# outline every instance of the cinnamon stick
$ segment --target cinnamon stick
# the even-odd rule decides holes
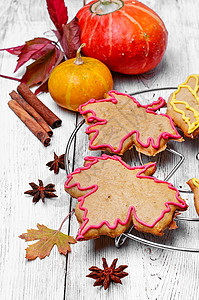
[[[24,123],[32,132],[43,144],[44,146],[48,146],[50,142],[50,138],[45,130],[37,123],[35,119],[31,116],[22,108],[18,102],[14,100],[10,100],[8,103],[9,106],[15,113]]]
[[[9,95],[10,95],[12,99],[19,103],[19,105],[29,113],[41,126],[47,132],[50,137],[53,135],[53,131],[50,128],[45,120],[38,114],[36,110],[27,103],[17,92],[13,90]]]
[[[18,93],[37,111],[44,119],[50,126],[52,128],[56,128],[60,126],[61,126],[62,121],[46,106],[39,100],[35,94],[33,94],[27,85],[23,83],[21,83],[17,88]]]

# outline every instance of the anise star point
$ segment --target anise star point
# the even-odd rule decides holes
[[[32,196],[33,196],[33,198],[32,202],[35,203],[36,203],[41,199],[43,203],[45,202],[44,199],[46,198],[50,198],[57,197],[57,195],[53,193],[56,191],[54,188],[55,185],[53,184],[49,184],[45,186],[43,185],[43,181],[39,179],[38,178],[39,184],[39,185],[36,184],[32,182],[28,184],[32,187],[32,190],[27,190],[29,191],[24,192],[24,194],[28,194]]]
[[[60,173],[59,172],[60,167],[61,169],[65,169],[65,154],[63,154],[59,156],[54,152],[54,160],[52,161],[50,161],[45,165],[48,166],[50,171],[54,170],[55,175],[56,174]]]
[[[102,260],[103,262],[103,268],[105,269],[101,269],[95,266],[90,267],[89,270],[92,272],[89,274],[85,276],[96,280],[93,286],[104,286],[104,288],[105,290],[109,288],[110,282],[113,282],[122,284],[121,279],[128,275],[128,273],[123,271],[129,266],[125,265],[120,265],[120,266],[116,268],[116,265],[118,258],[114,259],[110,267],[109,268],[106,260],[103,256]]]

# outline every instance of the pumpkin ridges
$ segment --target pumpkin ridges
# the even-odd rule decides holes
[[[96,79],[100,77],[98,76],[97,72],[95,72],[95,76],[93,76],[92,81],[90,80],[91,81],[87,80],[86,83],[86,88],[88,91],[91,87],[92,85],[93,87],[93,83],[95,84],[97,83],[98,87],[98,91],[96,94],[95,100],[96,98],[99,99],[101,98],[99,94],[100,94],[99,91],[103,89],[104,83],[103,81],[103,83]],[[90,99],[93,98],[91,95]],[[108,88],[104,89],[107,90],[107,89]]]
[[[142,34],[140,34],[140,38],[141,37],[143,33],[143,37],[144,37],[144,33],[145,33],[142,27],[135,18],[134,18],[127,13],[123,11],[119,10],[121,11],[117,11],[119,12],[129,19],[129,21],[130,21],[137,25],[141,31],[142,33]],[[146,43],[146,50],[147,48],[145,56],[147,57],[149,53],[150,50],[148,41],[146,40],[148,39],[143,39]],[[146,66],[146,60],[143,64],[142,68],[144,68],[145,64]],[[144,45],[143,48],[144,50]]]
[[[97,27],[100,20],[100,19],[99,17],[94,27],[93,28],[92,32],[90,33],[90,37],[88,47],[90,47],[90,45],[92,38],[95,34],[95,30]]]
[[[85,61],[85,69],[89,70],[88,71],[88,73],[91,68],[94,74],[92,79],[96,78],[94,76],[98,77],[99,83],[103,83],[104,88],[108,91],[109,85],[105,79],[103,75],[108,75],[108,71],[103,64],[99,61],[95,61],[95,63],[91,62],[88,63],[88,65]],[[84,60],[86,60],[85,56],[83,59]],[[90,85],[92,85],[89,82],[87,83]],[[100,70],[99,68],[100,66]],[[85,71],[86,73],[86,70]]]
[[[82,22],[85,24],[83,25],[85,26],[81,27],[81,36],[82,36],[86,37],[86,41],[83,40],[85,39],[81,39],[81,43],[86,42],[86,45],[83,50],[82,48],[82,53],[84,53],[85,49],[85,48],[90,47],[90,44],[92,40],[91,38],[91,34],[94,38],[96,33],[94,29],[98,29],[97,28],[96,24],[94,26],[90,26],[93,22],[93,18],[98,21],[96,21],[94,22],[98,24],[99,24],[100,18],[100,16],[91,14],[87,15],[86,13],[86,20],[84,23],[84,19]],[[92,31],[89,30],[89,34],[88,31],[88,26],[90,30],[91,27],[92,29]],[[79,19],[79,24],[81,20],[82,19]],[[87,25],[88,24],[90,25]]]
[[[109,91],[108,90],[108,86],[107,83],[102,75],[103,74],[101,74],[98,72],[96,72],[97,77],[101,78],[100,79],[100,82],[102,82],[104,86],[105,90]]]
[[[127,13],[123,11],[117,11],[123,14],[125,16],[132,22],[138,26],[143,33],[144,31],[141,25],[131,16]]]
[[[88,11],[84,10],[82,14],[79,18],[78,20],[81,21],[82,17],[83,19],[87,13],[87,12]],[[85,8],[85,6],[83,7]]]
[[[71,104],[69,100],[71,95],[71,90],[73,87],[73,79],[76,72],[76,70],[74,66],[73,72],[72,72],[69,80],[68,83],[65,96],[66,104],[66,105],[68,104],[70,108],[72,108]]]
[[[112,39],[113,35],[112,37],[113,34],[111,29],[112,27],[112,14],[109,14],[109,34],[110,38],[109,43],[110,48],[109,51],[109,57],[111,57],[112,51]]]
[[[84,31],[85,31],[87,27],[87,23],[90,21],[91,15],[88,17],[87,17],[83,27],[81,27],[81,35],[84,35]],[[82,19],[84,19],[84,16],[87,15],[87,10],[85,10],[82,15],[78,18],[78,22],[81,22]]]
[[[126,4],[127,7],[131,7],[135,8],[136,6],[136,9],[141,10],[144,12],[149,13],[147,14],[151,14],[149,15],[156,20],[165,31],[165,27],[163,21],[161,19],[154,11],[150,10],[146,10],[145,8],[137,6],[137,5],[132,4],[132,2]]]

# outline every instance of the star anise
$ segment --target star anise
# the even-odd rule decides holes
[[[116,267],[115,269],[118,258],[114,259],[110,267],[109,268],[105,258],[102,258],[103,262],[103,266],[104,270],[101,269],[95,266],[90,267],[89,270],[93,272],[85,276],[91,278],[96,279],[96,280],[93,286],[104,286],[105,291],[109,286],[111,281],[113,282],[122,284],[121,279],[122,278],[128,275],[128,273],[122,271],[129,266],[126,265],[120,265],[117,269]]]
[[[47,198],[58,197],[52,192],[57,191],[54,188],[55,185],[53,184],[49,184],[44,187],[43,184],[42,180],[39,179],[39,185],[36,184],[32,182],[28,184],[32,187],[32,190],[27,190],[29,191],[24,192],[24,194],[28,194],[34,196],[32,201],[34,202],[32,203],[37,203],[41,198],[44,203],[44,198]]]
[[[50,171],[54,170],[54,173],[57,174],[59,173],[59,168],[64,169],[65,169],[65,164],[64,162],[65,154],[62,154],[62,155],[58,157],[54,151],[54,160],[47,163],[46,166],[50,167]]]

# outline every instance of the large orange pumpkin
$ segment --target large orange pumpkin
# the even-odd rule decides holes
[[[143,73],[152,69],[161,61],[166,50],[168,33],[162,20],[154,11],[145,5],[135,0],[95,0],[84,6],[77,14],[77,16],[81,30],[81,42],[87,43],[82,52],[85,56],[94,57],[105,63],[111,70],[126,74],[138,74]]]

